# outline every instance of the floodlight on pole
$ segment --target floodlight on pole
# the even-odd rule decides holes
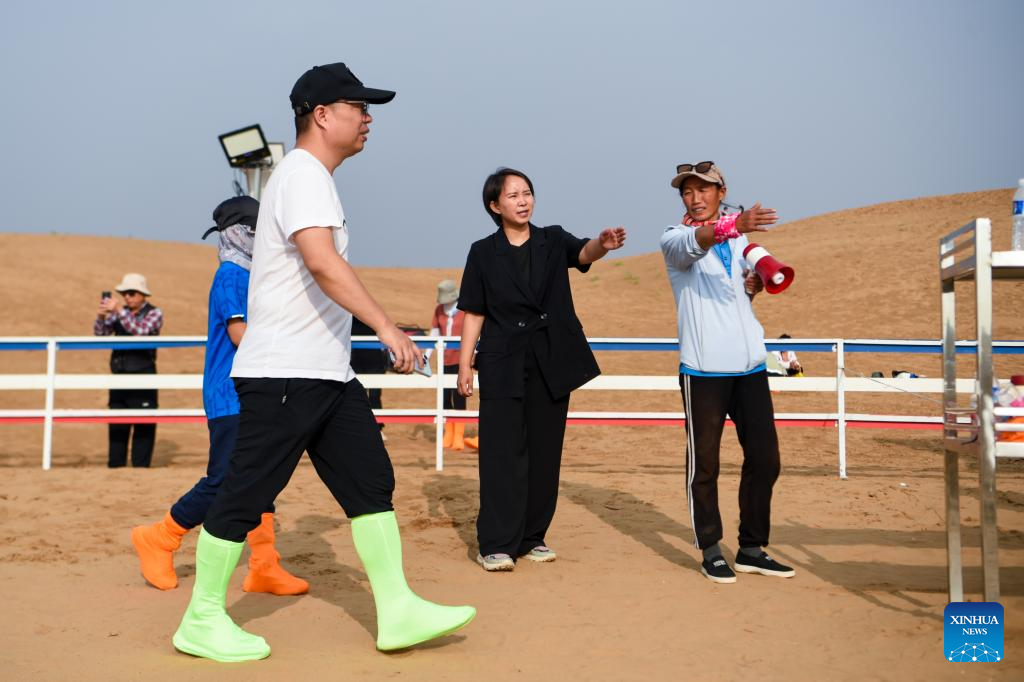
[[[272,142],[268,143],[258,123],[217,136],[231,168],[242,169],[246,177],[250,196],[258,200],[269,174],[264,175],[263,171],[272,169],[284,156],[285,148],[284,143]]]
[[[218,136],[220,142],[230,166],[236,168],[243,168],[255,165],[264,165],[263,160],[271,156],[271,152],[269,148],[260,126],[256,124],[226,133]]]

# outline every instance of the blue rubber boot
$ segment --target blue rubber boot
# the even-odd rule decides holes
[[[401,649],[452,633],[468,624],[476,616],[476,609],[470,606],[443,606],[425,600],[413,593],[406,582],[403,570],[401,540],[394,511],[359,516],[352,520],[352,535],[357,552],[368,575],[376,605],[378,629],[377,648],[383,651]]]
[[[232,573],[238,562],[244,543],[220,539],[208,533],[205,528],[200,531],[196,554],[196,576],[191,600],[180,625],[173,638],[175,648],[185,653],[222,662],[235,662],[261,659],[269,656],[271,650],[263,638],[246,632],[236,625],[225,611],[226,590]]]

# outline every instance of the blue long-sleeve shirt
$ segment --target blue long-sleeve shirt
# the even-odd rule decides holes
[[[743,250],[749,242],[743,235],[706,250],[696,242],[696,227],[680,224],[666,228],[660,242],[677,308],[681,372],[697,374],[739,374],[758,371],[765,361],[764,331],[754,314],[750,299],[745,292],[742,267],[736,265],[743,262]],[[716,255],[709,257],[714,248],[728,248],[728,259]],[[732,266],[727,268],[724,260],[731,260]]]

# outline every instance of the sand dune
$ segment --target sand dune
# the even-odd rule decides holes
[[[683,434],[676,428],[570,427],[566,444],[560,505],[549,539],[561,557],[552,565],[522,566],[509,576],[486,575],[475,566],[476,463],[474,455],[448,453],[446,472],[434,473],[432,428],[388,426],[409,579],[428,598],[477,605],[480,618],[463,632],[430,646],[388,656],[373,651],[375,620],[369,589],[341,512],[305,462],[277,503],[283,561],[313,584],[308,597],[279,598],[241,593],[242,567],[229,594],[229,610],[243,626],[266,637],[275,651],[269,660],[235,668],[175,654],[169,639],[188,599],[194,573],[194,532],[178,556],[180,588],[165,594],[144,585],[126,535],[131,525],[154,520],[204,472],[206,435],[201,425],[161,425],[152,469],[107,471],[103,428],[79,424],[56,429],[54,471],[38,470],[39,428],[0,425],[0,465],[6,474],[0,504],[0,577],[8,588],[0,634],[0,674],[6,679],[212,679],[235,674],[254,680],[317,677],[443,679],[569,678],[602,680],[757,679],[1022,679],[1024,628],[1016,617],[1024,608],[1024,468],[1017,461],[1000,464],[999,515],[1007,658],[982,669],[949,664],[942,658],[942,610],[946,603],[941,446],[935,432],[852,431],[849,438],[850,481],[836,480],[836,435],[831,429],[781,429],[784,471],[776,491],[772,552],[798,569],[793,581],[743,576],[735,586],[714,586],[699,576],[684,493]],[[886,203],[783,224],[758,240],[798,271],[795,285],[780,296],[761,296],[755,306],[769,336],[923,338],[938,337],[937,238],[975,217],[993,217],[996,248],[1008,247],[1010,189]],[[0,234],[0,288],[9,304],[0,309],[0,335],[88,335],[100,290],[111,288],[125,271],[144,272],[166,317],[165,335],[204,334],[207,290],[217,257],[209,245],[61,235]],[[631,226],[630,241],[650,242],[650,254],[602,261],[586,276],[573,275],[576,304],[589,336],[675,336],[674,308],[657,242],[661,226]],[[398,321],[424,325],[430,317],[435,283],[459,270],[363,268],[359,274]],[[961,463],[968,591],[979,599],[976,467]],[[647,396],[592,392],[574,397],[573,409],[680,409],[678,394]],[[727,432],[720,486],[728,547],[735,549],[740,450]],[[1024,284],[1001,285],[995,304],[996,338],[1024,338]],[[672,374],[673,353],[605,353],[598,358],[607,373]],[[848,361],[864,370],[906,365],[936,375],[936,357],[866,355]],[[202,354],[188,350],[161,352],[161,372],[201,372]],[[62,371],[104,372],[106,353],[61,352]],[[0,373],[42,371],[41,354],[0,353]],[[867,410],[935,411],[934,403],[863,398]],[[82,392],[58,396],[64,406],[101,406],[103,393]],[[0,407],[39,407],[41,394],[0,394]],[[777,409],[794,411],[830,398],[778,395]],[[164,392],[163,406],[199,406],[196,392]],[[830,353],[804,358],[813,375],[835,372]],[[971,333],[969,300],[960,313],[961,337]],[[423,399],[390,393],[389,406]],[[1024,369],[1001,357],[997,373]]]

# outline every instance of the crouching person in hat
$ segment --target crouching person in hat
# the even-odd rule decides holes
[[[236,349],[246,330],[249,275],[259,202],[248,196],[229,199],[219,204],[212,215],[217,224],[203,235],[204,239],[215,231],[219,234],[218,254],[220,262],[209,293],[208,334],[204,366],[203,399],[208,425],[210,444],[207,473],[171,507],[159,523],[133,528],[130,538],[140,560],[142,574],[149,583],[164,591],[178,586],[173,557],[187,531],[202,524],[226,473],[238,432],[240,405],[230,373]],[[243,591],[290,595],[305,594],[309,586],[307,582],[288,573],[280,564],[280,557],[274,546],[274,506],[271,502],[262,513],[259,526],[248,533],[247,540],[250,547],[249,571],[243,584]]]
[[[407,584],[403,569],[401,537],[393,505],[394,471],[364,389],[350,367],[352,315],[364,321],[395,356],[395,370],[409,374],[423,357],[412,340],[389,319],[347,262],[349,230],[332,175],[341,163],[364,149],[372,120],[367,107],[391,101],[395,92],[367,88],[341,63],[311,68],[297,80],[290,97],[296,125],[296,147],[278,163],[263,193],[253,250],[247,327],[231,368],[240,403],[239,431],[227,474],[205,518],[197,543],[195,583],[190,603],[173,638],[174,647],[183,652],[220,661],[254,660],[271,654],[265,639],[241,630],[225,612],[226,591],[248,533],[258,526],[262,514],[286,485],[305,451],[317,472],[350,519],[353,543],[369,579],[377,614],[377,649],[401,649],[454,632],[469,623],[477,612],[470,606],[441,606],[418,597]]]
[[[461,336],[465,314],[457,306],[459,291],[454,280],[443,280],[437,285],[437,305],[433,313],[430,332],[430,336]],[[479,445],[478,438],[464,438],[465,423],[460,422],[456,423],[445,419],[443,446],[455,450],[462,450],[467,446],[476,449]],[[445,410],[466,410],[466,397],[460,394],[457,389],[445,389],[443,393],[443,405]],[[446,348],[442,359],[445,375],[457,376],[459,367],[459,348]]]
[[[119,303],[112,297],[103,297],[93,328],[94,335],[139,336],[158,336],[163,324],[163,311],[146,301],[150,294],[145,277],[137,273],[126,273],[114,290],[122,297],[124,303]],[[108,427],[109,436],[108,465],[111,469],[126,466],[130,439],[132,467],[150,467],[156,431],[156,423],[110,423]],[[156,349],[113,349],[110,361],[111,372],[115,374],[156,374]],[[157,409],[157,389],[112,389],[109,394],[109,409]]]
[[[660,241],[677,307],[680,350],[679,378],[686,416],[686,474],[689,508],[697,546],[703,553],[702,574],[715,583],[733,583],[737,579],[719,547],[723,534],[717,488],[721,438],[727,415],[733,420],[744,455],[739,488],[739,548],[734,564],[740,572],[785,577],[794,576],[794,571],[771,558],[762,549],[769,543],[770,515],[773,488],[780,471],[780,456],[765,362],[764,333],[752,310],[752,299],[763,287],[759,276],[743,267],[743,250],[748,243],[745,233],[765,230],[777,221],[776,211],[755,206],[739,215],[724,215],[721,210],[726,191],[724,176],[712,161],[680,165],[670,185],[679,192],[686,211],[680,224],[667,228]]]

